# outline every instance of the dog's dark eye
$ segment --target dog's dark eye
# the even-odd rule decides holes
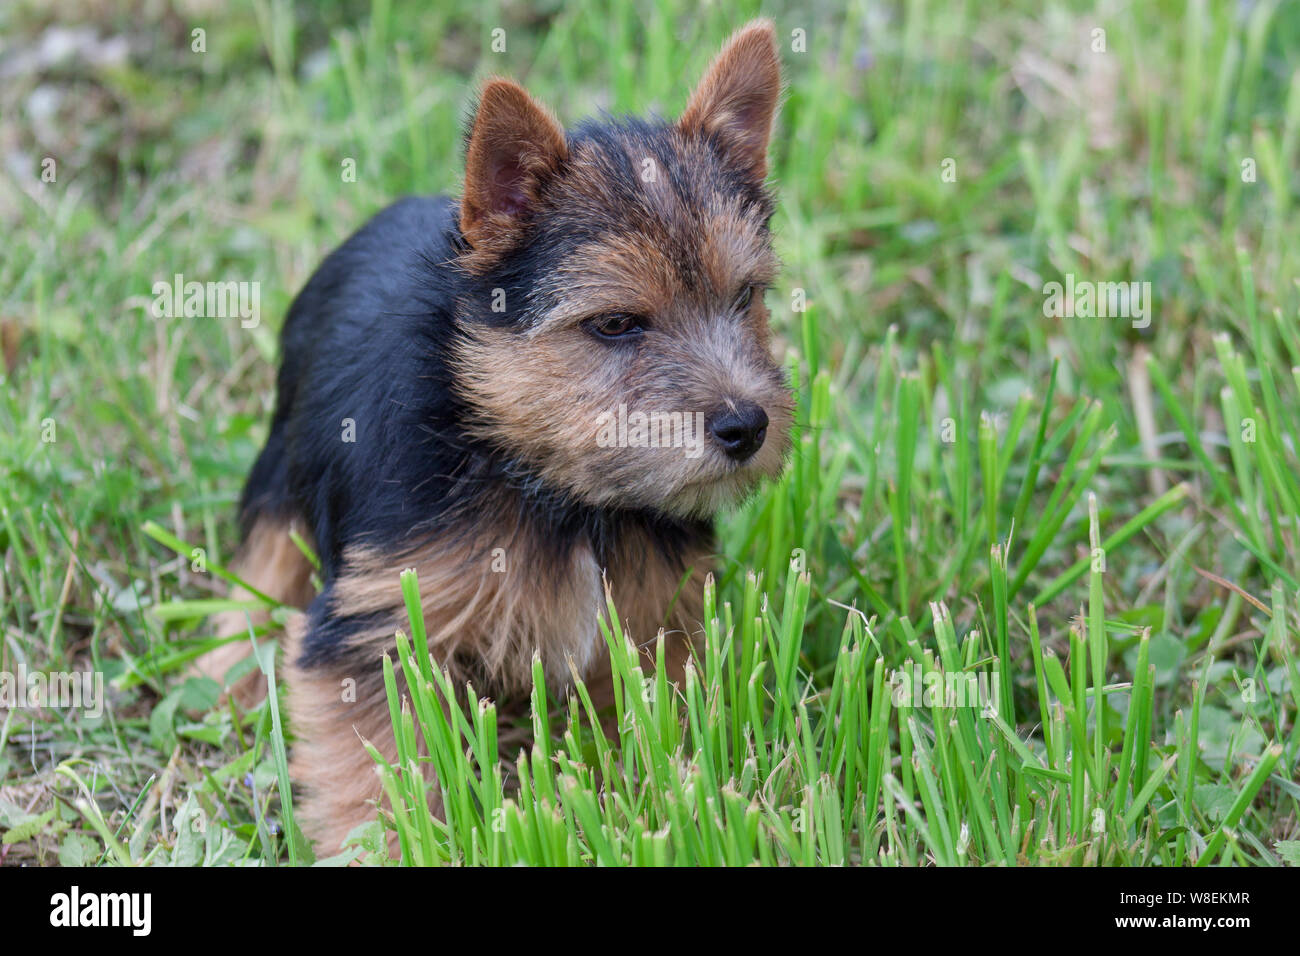
[[[587,328],[598,337],[611,340],[628,338],[641,334],[644,330],[644,322],[642,317],[628,313],[613,313],[589,320],[585,323]]]
[[[737,297],[733,305],[734,310],[738,312],[742,312],[748,308],[752,301],[754,290],[754,285],[749,285],[742,290]]]

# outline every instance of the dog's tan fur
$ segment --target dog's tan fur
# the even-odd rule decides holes
[[[303,523],[263,518],[254,523],[230,567],[232,573],[266,596],[292,607],[305,608],[314,596],[311,564],[289,535],[291,529],[310,545],[311,535]],[[216,681],[243,706],[251,708],[265,696],[264,680],[259,670],[246,674],[228,686],[225,678],[232,668],[251,654],[251,643],[245,639],[231,642],[209,652],[196,660],[194,665],[195,671]],[[227,611],[213,616],[212,625],[215,636],[247,635],[249,620],[255,628],[269,621],[269,612],[259,608],[247,611]],[[231,591],[231,597],[241,600],[251,600],[256,596],[239,586]]]
[[[381,789],[375,764],[361,741],[369,741],[392,763],[396,758],[396,747],[380,668],[364,669],[349,665],[306,668],[298,667],[306,618],[298,616],[288,624],[286,646],[287,708],[296,739],[291,753],[290,772],[295,783],[306,789],[295,801],[296,819],[302,829],[326,854],[338,852],[351,829],[373,817]],[[350,689],[346,684],[348,680],[356,682]]]
[[[530,685],[533,654],[540,655],[549,684],[558,689],[570,684],[570,664],[590,682],[590,694],[597,709],[613,705],[609,658],[596,620],[606,612],[602,572],[610,585],[625,633],[641,648],[646,673],[653,672],[656,636],[664,626],[669,678],[679,680],[700,624],[703,579],[711,566],[709,554],[693,554],[685,568],[661,558],[648,540],[624,540],[608,569],[598,568],[589,550],[576,550],[567,569],[545,569],[536,562],[547,558],[534,542],[496,530],[453,548],[434,546],[389,561],[373,551],[357,551],[346,558],[347,570],[336,581],[337,600],[353,614],[383,613],[383,623],[352,638],[340,662],[304,669],[296,666],[302,621],[295,622],[289,643],[289,710],[300,743],[293,750],[292,777],[306,789],[300,805],[304,830],[332,851],[353,827],[369,818],[381,789],[359,738],[370,740],[391,761],[395,752],[385,694],[380,680],[382,655],[395,653],[394,631],[404,625],[404,607],[396,581],[405,566],[417,569],[431,653],[460,686],[468,679],[478,688],[491,687],[506,696],[525,695]],[[537,589],[533,576],[554,574],[555,590]]]
[[[343,573],[336,580],[334,599],[349,614],[390,613],[393,620],[351,639],[350,648],[368,648],[374,661],[392,645],[394,628],[406,618],[397,584],[399,573],[407,567],[417,570],[430,649],[442,661],[474,660],[470,674],[508,693],[528,687],[533,653],[540,654],[547,674],[565,674],[570,656],[584,670],[595,650],[596,618],[601,602],[601,571],[588,548],[575,549],[563,567],[547,567],[541,563],[554,559],[518,533],[498,528],[479,528],[471,541],[448,544],[441,541],[415,552],[390,557],[362,548],[346,554]],[[552,585],[539,588],[539,579]]]

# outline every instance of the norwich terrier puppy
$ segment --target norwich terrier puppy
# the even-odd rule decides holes
[[[781,367],[772,359],[763,293],[777,271],[769,231],[774,201],[765,188],[767,148],[781,85],[773,26],[758,20],[736,33],[712,64],[677,122],[628,119],[588,122],[567,133],[523,88],[500,78],[485,83],[469,133],[462,198],[406,198],[377,215],[327,258],[294,301],[283,329],[277,403],[268,439],[244,488],[238,574],[262,593],[307,610],[289,625],[288,665],[294,780],[304,788],[299,811],[306,833],[330,851],[373,812],[379,784],[359,737],[393,751],[380,659],[407,622],[397,575],[406,567],[417,568],[432,654],[460,685],[503,698],[526,690],[535,654],[554,688],[564,688],[575,669],[597,687],[608,678],[608,653],[598,626],[607,584],[628,633],[650,656],[661,628],[677,674],[701,628],[703,580],[710,568],[714,513],[780,472],[789,449],[792,402]],[[324,588],[313,595],[310,566],[287,535],[291,527],[316,545]],[[201,667],[220,681],[246,643],[209,656]]]

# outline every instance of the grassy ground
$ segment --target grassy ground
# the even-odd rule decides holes
[[[1300,251],[1295,213],[1300,125],[1300,7],[1264,2],[747,4],[737,8],[663,0],[652,17],[590,4],[186,2],[65,4],[19,0],[1,9],[0,304],[7,376],[0,406],[0,671],[90,669],[104,673],[111,705],[101,718],[54,707],[0,709],[0,862],[297,863],[311,858],[292,826],[275,698],[250,713],[216,703],[216,686],[182,675],[231,550],[235,499],[270,415],[276,329],[291,298],[325,252],[397,194],[456,190],[462,114],[481,75],[514,74],[568,121],[597,110],[675,113],[722,38],[759,11],[776,19],[790,89],[773,150],[782,209],[773,223],[786,269],[768,301],[800,393],[802,431],[788,477],[721,522],[724,547],[706,653],[683,689],[643,684],[611,634],[624,689],[619,741],[592,734],[580,697],[536,707],[537,747],[498,766],[492,707],[443,725],[438,674],[415,657],[394,660],[414,676],[413,721],[397,716],[404,754],[423,732],[446,789],[447,820],[429,820],[405,766],[384,769],[408,861],[1269,865],[1300,862],[1296,643],[1300,632]],[[173,277],[260,282],[263,321],[152,318],[152,283]],[[1150,282],[1148,320],[1045,315],[1046,284]],[[896,674],[986,677],[994,705],[911,696]],[[377,823],[344,858],[375,859]]]

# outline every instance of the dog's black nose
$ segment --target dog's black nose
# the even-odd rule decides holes
[[[737,461],[744,461],[757,452],[764,442],[769,419],[764,410],[754,402],[742,401],[732,408],[715,415],[709,423],[709,430],[727,455]]]

